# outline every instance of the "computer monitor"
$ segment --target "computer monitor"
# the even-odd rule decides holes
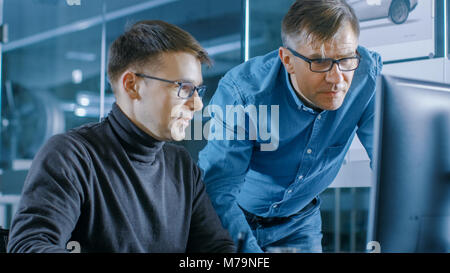
[[[376,242],[382,252],[450,252],[450,85],[388,76],[381,76],[378,82],[376,102],[375,129],[375,181],[373,189],[370,210],[368,240]]]

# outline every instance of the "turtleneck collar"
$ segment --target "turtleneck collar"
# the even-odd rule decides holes
[[[113,103],[112,109],[107,118],[111,124],[114,131],[120,140],[130,157],[135,160],[144,163],[153,163],[157,154],[161,149],[165,142],[157,140],[139,128],[125,115],[116,103]]]

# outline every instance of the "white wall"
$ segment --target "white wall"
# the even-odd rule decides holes
[[[391,75],[410,78],[439,82],[443,82],[450,83],[450,60],[443,58],[434,58],[436,59],[431,59],[408,62],[397,63],[393,64],[384,65],[383,69],[383,73],[387,75]]]

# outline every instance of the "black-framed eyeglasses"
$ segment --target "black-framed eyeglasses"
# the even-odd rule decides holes
[[[189,99],[193,95],[196,90],[200,98],[202,98],[207,89],[205,85],[197,86],[190,82],[186,82],[174,81],[169,80],[156,77],[147,75],[140,73],[135,73],[136,76],[146,78],[157,80],[174,84],[178,85],[179,87],[177,95],[181,98],[184,99]]]
[[[357,51],[357,56],[341,58],[341,59],[324,58],[310,59],[304,56],[292,49],[288,47],[294,56],[298,57],[310,64],[310,70],[314,72],[321,73],[330,71],[335,63],[338,65],[339,69],[343,72],[347,72],[356,70],[359,66],[361,57]]]

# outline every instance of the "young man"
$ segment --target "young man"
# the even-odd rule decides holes
[[[214,114],[210,123],[215,132],[220,128],[228,133],[234,129],[245,130],[244,140],[234,131],[234,138],[226,140],[210,140],[199,156],[199,165],[204,172],[204,180],[211,199],[223,223],[235,241],[241,236],[246,236],[244,251],[249,252],[269,251],[273,247],[289,247],[301,252],[321,252],[321,223],[319,194],[330,185],[338,172],[356,132],[371,158],[372,150],[375,79],[380,74],[382,65],[379,55],[358,46],[359,23],[351,7],[343,0],[298,0],[293,4],[283,20],[282,27],[283,47],[264,56],[257,57],[229,71],[220,82],[217,90],[210,103],[225,113],[227,106],[241,105],[248,109],[259,109],[258,116],[249,110],[244,113],[249,124],[229,125],[230,118]],[[272,138],[269,143],[266,137],[251,138],[254,128],[263,128],[268,127]]]
[[[8,247],[8,252],[65,252],[68,241],[75,241],[83,252],[234,252],[235,248],[232,240],[223,228],[205,191],[200,172],[184,148],[164,141],[183,139],[185,130],[196,111],[202,109],[201,93],[205,90],[202,85],[201,63],[210,62],[207,53],[190,34],[173,25],[160,21],[144,21],[136,24],[112,43],[109,53],[108,76],[117,101],[112,110],[102,122],[83,126],[51,138],[35,157],[27,178],[18,210],[13,220]]]

